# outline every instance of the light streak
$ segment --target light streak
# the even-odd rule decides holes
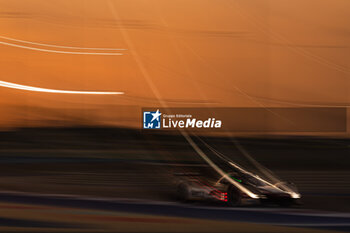
[[[8,37],[2,36],[0,36],[0,38],[12,41],[18,42],[35,45],[47,47],[59,48],[70,49],[88,50],[100,50],[109,51],[107,50],[114,51],[124,51],[127,49],[119,48],[99,48],[83,47],[65,46],[59,45],[55,45],[42,43],[29,41],[16,39]]]
[[[260,197],[253,193],[231,178],[214,163],[209,159],[207,155],[203,152],[191,138],[186,131],[180,129],[179,131],[191,146],[201,158],[218,173],[226,177],[229,182],[248,195],[252,198],[257,199]],[[126,30],[121,26],[121,32],[128,45],[135,60],[140,69],[142,74],[148,83],[151,89],[163,107],[167,107],[167,104],[163,101],[159,92],[147,70],[141,59],[139,57],[138,53],[133,48],[133,44]],[[107,0],[107,2],[114,15],[117,20],[120,20],[120,18],[116,8],[111,0]]]
[[[284,185],[282,184],[281,186],[286,190],[284,190],[269,182],[263,179],[258,176],[251,173],[245,170],[232,162],[229,161],[229,164],[245,173],[252,176],[262,182],[268,185],[277,189],[285,192],[289,194],[292,198],[297,199],[301,197],[301,195],[300,194],[293,191],[291,189]]]
[[[115,56],[124,55],[121,53],[111,53],[93,52],[76,52],[56,50],[44,49],[27,46],[21,45],[0,41],[0,45],[1,44],[14,47],[31,50],[45,52],[62,54],[66,54],[83,55],[98,55],[111,56]]]
[[[224,160],[230,164],[232,166],[244,173],[249,175],[270,186],[281,191],[288,193],[292,198],[297,199],[301,197],[301,195],[300,194],[295,192],[281,182],[280,184],[285,190],[282,189],[271,183],[252,173],[247,171],[231,161],[224,155],[217,151],[203,140],[199,138],[210,150],[220,158]],[[222,179],[226,178],[227,180],[227,177],[223,176],[222,178],[218,180],[217,185]]]
[[[32,86],[22,85],[4,81],[0,81],[0,86],[15,89],[28,91],[39,92],[51,93],[62,94],[76,94],[95,95],[121,95],[125,93],[123,92],[114,92],[94,91],[81,91],[63,90],[51,89],[36,87]]]
[[[254,199],[259,199],[259,196],[255,194],[246,188],[236,181],[234,180],[227,174],[223,171],[214,163],[210,160],[207,156],[197,145],[190,137],[186,132],[180,131],[185,138],[196,152],[217,172],[223,177],[225,178],[232,184],[240,190],[245,193],[250,197]]]

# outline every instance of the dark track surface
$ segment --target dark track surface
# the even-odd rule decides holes
[[[348,140],[312,138],[242,138],[238,139],[241,146],[259,162],[271,170],[284,180],[292,181],[297,185],[303,197],[303,206],[290,209],[281,209],[273,206],[269,207],[255,207],[227,208],[220,204],[199,202],[184,205],[175,201],[175,188],[173,184],[174,172],[211,170],[184,140],[180,135],[145,134],[139,131],[123,129],[73,129],[29,129],[12,132],[0,132],[0,201],[5,202],[44,205],[64,206],[115,211],[129,211],[138,213],[225,220],[317,228],[349,231],[350,193],[350,174],[348,170],[350,163]],[[230,158],[245,166],[244,157],[230,139],[205,137],[206,142]],[[124,202],[124,198],[141,201]],[[5,218],[0,221],[12,222],[10,218]],[[74,195],[75,197],[63,197],[58,195]],[[87,196],[96,198],[86,199]],[[202,149],[209,154],[202,145]]]
[[[274,225],[289,226],[308,227],[320,229],[328,229],[344,231],[350,231],[350,215],[339,215],[322,212],[313,212],[305,210],[270,208],[232,208],[221,206],[205,206],[189,204],[183,204],[168,202],[153,202],[129,199],[131,200],[126,201],[115,199],[105,199],[85,198],[77,196],[68,196],[62,197],[51,195],[41,195],[21,193],[2,192],[0,195],[0,201],[14,203],[46,205],[64,207],[68,207],[125,212],[157,215],[206,219],[219,220],[248,222],[268,224]]]

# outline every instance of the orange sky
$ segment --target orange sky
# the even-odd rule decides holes
[[[56,89],[114,91],[124,91],[126,96],[86,96],[27,92],[0,87],[0,127],[25,126],[84,122],[88,123],[133,126],[139,125],[139,107],[159,106],[159,97],[169,106],[219,106],[232,107],[287,106],[341,106],[350,104],[349,56],[350,32],[349,16],[350,2],[346,0],[319,0],[297,1],[265,0],[178,0],[174,1],[154,0],[0,0],[0,36],[49,44],[83,47],[111,47],[128,49],[123,56],[108,56],[57,54],[23,49],[0,44],[0,80],[26,85]]]

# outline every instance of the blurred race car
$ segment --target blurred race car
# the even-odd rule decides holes
[[[219,179],[212,179],[196,174],[178,174],[177,185],[177,195],[182,201],[197,200],[218,200],[226,203],[230,206],[238,206],[248,204],[258,204],[273,203],[282,206],[290,206],[294,204],[300,204],[299,200],[301,196],[294,184],[286,182],[280,182],[273,184],[263,179],[258,176],[247,171],[235,164],[231,164],[233,169],[227,173],[223,174]]]

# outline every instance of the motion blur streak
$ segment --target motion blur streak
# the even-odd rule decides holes
[[[115,51],[124,51],[127,49],[119,48],[99,48],[83,47],[65,46],[60,45],[56,45],[41,43],[29,41],[16,39],[8,37],[2,36],[0,36],[0,38],[12,41],[24,43],[29,44],[42,46],[49,47],[58,48],[71,49],[88,50],[101,50],[108,51],[106,50]]]
[[[241,6],[238,2],[234,1],[229,1],[227,2],[231,7],[232,9],[236,9],[239,14],[241,15],[254,25],[255,25],[258,30],[270,37],[285,44],[286,48],[287,48],[311,60],[313,60],[318,63],[338,71],[348,74],[350,73],[350,70],[346,67],[339,65],[324,58],[316,55],[302,48],[297,47],[292,45],[296,43],[293,43],[283,36],[269,29],[253,16],[251,16],[243,10]]]
[[[43,49],[32,47],[20,45],[15,44],[6,42],[0,41],[0,45],[1,44],[9,46],[21,48],[31,50],[45,52],[53,53],[66,54],[83,55],[96,55],[113,56],[124,55],[121,53],[108,53],[82,52],[77,52],[65,51],[55,50]]]
[[[203,140],[199,138],[203,143],[206,147],[207,147],[215,154],[220,158],[227,162],[233,167],[234,167],[239,170],[245,172],[243,173],[249,174],[262,182],[271,186],[277,189],[279,189],[283,191],[284,190],[280,188],[264,179],[263,179],[258,176],[247,171],[233,162],[232,160],[228,159],[228,157],[221,153],[216,150],[204,141]],[[264,169],[259,163],[255,162],[254,158],[249,157],[249,159],[260,171],[277,184],[277,183],[282,187],[294,198],[300,198],[300,195],[296,193],[288,187],[285,185],[283,185],[282,181],[273,176]],[[246,154],[243,155],[247,156]]]
[[[123,92],[109,92],[89,91],[79,91],[61,90],[51,89],[35,87],[31,86],[17,84],[3,81],[0,81],[0,86],[9,88],[22,90],[40,92],[52,93],[65,94],[80,94],[99,95],[120,95],[125,93]]]
[[[259,198],[258,196],[247,189],[234,180],[227,174],[222,170],[214,163],[209,159],[207,155],[203,152],[191,138],[187,133],[181,130],[181,132],[184,137],[194,150],[209,164],[216,172],[224,177],[232,184],[243,192],[250,196],[250,197],[255,199]]]
[[[250,196],[252,198],[259,198],[257,195],[251,192],[230,177],[214,163],[210,160],[206,154],[200,149],[187,133],[181,129],[179,129],[180,132],[193,149],[197,152],[197,154],[201,156],[207,163],[209,165],[219,174],[223,176],[231,183],[243,192]],[[152,80],[139,57],[137,53],[133,52],[134,58],[138,65],[144,77],[162,106],[163,107],[168,107],[161,97],[158,90],[154,84],[153,80]],[[107,3],[113,14],[118,21],[120,18],[116,8],[111,0],[108,0]],[[134,47],[127,33],[122,29],[121,31],[123,36],[128,44],[130,49]]]

